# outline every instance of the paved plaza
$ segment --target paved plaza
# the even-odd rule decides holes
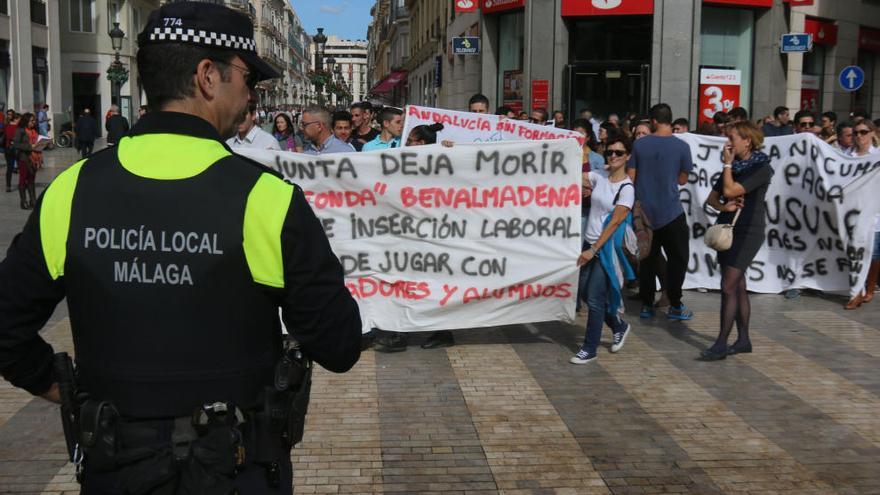
[[[372,493],[639,494],[643,493],[854,494],[880,493],[880,300],[851,313],[842,310],[843,298],[810,293],[793,302],[776,295],[752,295],[752,338],[755,352],[708,364],[695,359],[717,333],[719,294],[687,292],[684,299],[697,312],[694,321],[673,323],[661,318],[638,321],[636,301],[629,302],[633,331],[620,354],[608,353],[608,331],[597,361],[580,367],[567,363],[583,337],[583,318],[574,325],[552,322],[458,331],[456,347],[427,351],[417,347],[425,336],[415,335],[407,352],[385,355],[368,349],[351,372],[339,375],[317,369],[304,440],[293,452],[296,493]],[[0,493],[78,493],[66,456],[57,407],[1,382],[0,387]],[[5,249],[25,219],[16,193],[5,193],[0,202],[0,248]],[[59,307],[43,334],[58,349],[72,349],[66,308]],[[75,159],[71,149],[48,153],[48,167],[37,179],[40,185]]]

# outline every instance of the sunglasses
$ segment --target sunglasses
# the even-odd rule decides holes
[[[246,86],[250,89],[254,89],[259,81],[257,73],[253,72],[247,68],[240,66],[232,62],[227,62],[219,60],[213,60],[214,62],[234,68],[242,73],[242,77],[244,78]]]
[[[622,157],[626,155],[626,151],[624,150],[606,150],[603,155],[607,158],[609,158],[613,156],[616,157]]]
[[[802,128],[806,128],[811,127],[815,125],[815,122],[813,121],[802,121],[804,122],[800,122],[799,125]]]
[[[872,131],[871,131],[867,129],[864,129],[860,130],[856,130],[852,132],[855,134],[861,136],[865,136],[871,134]]]

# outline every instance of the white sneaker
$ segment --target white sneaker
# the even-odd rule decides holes
[[[626,328],[621,332],[613,333],[613,342],[609,352],[615,353],[619,351],[624,345],[626,338],[628,334],[631,329],[631,325],[627,324]]]
[[[591,354],[586,351],[582,349],[574,356],[570,359],[569,363],[580,365],[589,363],[597,358],[597,354]]]

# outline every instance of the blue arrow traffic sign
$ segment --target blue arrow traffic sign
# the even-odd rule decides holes
[[[844,90],[850,92],[856,91],[861,88],[865,81],[865,73],[859,66],[848,66],[842,70],[839,76],[839,83]]]

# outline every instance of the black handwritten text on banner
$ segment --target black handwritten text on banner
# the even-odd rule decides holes
[[[387,330],[412,331],[478,327],[551,320],[573,320],[577,277],[576,260],[580,251],[581,149],[574,139],[469,145],[412,147],[375,152],[313,156],[242,148],[235,150],[279,171],[288,179],[302,187],[343,266],[348,286],[360,305],[365,329],[376,327]]]

